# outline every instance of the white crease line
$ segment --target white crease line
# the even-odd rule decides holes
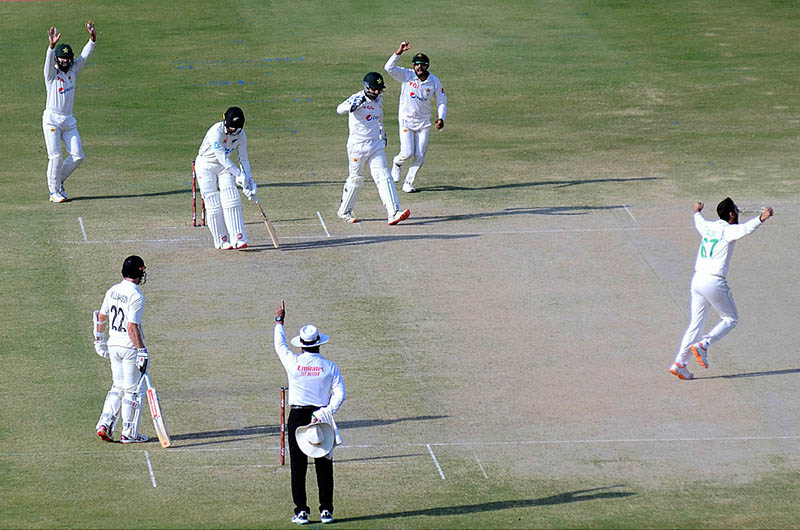
[[[627,205],[623,205],[623,207],[628,214],[637,225],[638,225],[638,221],[637,220],[634,216],[630,210]]]
[[[426,446],[433,460],[440,475],[442,480],[446,480],[445,476],[439,463],[432,449],[430,444],[426,444]]]
[[[202,238],[171,238],[169,239],[133,239],[111,240],[85,240],[82,242],[71,241],[66,243],[90,243],[88,244],[96,243],[104,244],[125,243],[147,243],[170,242],[197,241]]]
[[[332,237],[327,228],[322,217],[320,212],[318,211],[317,210],[317,215],[327,236],[328,237]]]
[[[444,442],[422,443],[372,444],[338,445],[337,449],[375,449],[440,446],[442,447],[497,446],[534,445],[608,444],[613,443],[662,443],[685,442],[722,442],[800,440],[800,435],[790,435],[786,436],[753,436],[731,437],[705,437],[618,439],[586,439],[564,440],[531,440],[475,442]],[[107,453],[87,451],[58,452],[54,452],[6,453],[0,453],[0,457],[30,456],[30,457],[82,455],[89,456],[98,455]],[[171,447],[168,453],[191,452],[219,452],[242,451],[253,452],[252,444],[244,447],[234,448],[191,448]],[[278,445],[271,447],[265,445],[262,449],[270,453],[278,450]]]
[[[150,476],[153,487],[155,488],[157,487],[156,480],[154,475],[153,468],[151,462],[149,458],[149,455],[147,450],[144,451]]]
[[[85,242],[89,241],[88,240],[87,234],[85,228],[84,223],[81,217],[78,217],[78,219],[81,229],[84,241]]]
[[[481,471],[486,479],[488,479],[489,478],[482,465],[476,453],[475,455],[475,459]]]

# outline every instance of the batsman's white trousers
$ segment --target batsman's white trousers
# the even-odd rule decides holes
[[[138,433],[140,414],[144,384],[139,370],[136,365],[136,350],[117,346],[109,346],[109,358],[112,375],[112,386],[106,398],[101,416],[97,424],[98,430],[101,425],[112,425],[121,411],[123,423],[123,434],[128,437],[135,437]]]
[[[409,186],[413,185],[415,178],[425,161],[431,128],[430,124],[414,131],[404,120],[400,120],[399,127],[400,153],[394,157],[393,162],[396,165],[401,167],[413,158],[413,162],[409,165],[405,180]]]
[[[47,174],[48,186],[51,194],[59,191],[64,182],[81,163],[85,157],[80,136],[77,127],[77,121],[73,115],[67,115],[45,109],[42,119],[42,124],[48,157],[48,165]],[[62,139],[66,147],[68,155],[66,159],[62,159],[62,150],[61,143]]]
[[[707,333],[700,338],[707,341],[709,345],[716,343],[731,331],[738,324],[738,311],[731,292],[725,278],[696,272],[692,278],[690,290],[691,298],[691,319],[681,342],[680,347],[675,359],[675,363],[686,364],[690,357],[689,347],[700,339],[698,339],[707,320],[709,304],[720,315],[721,320]]]
[[[350,199],[348,207],[345,211],[352,211],[357,197],[357,191],[368,167],[372,178],[377,186],[380,198],[387,212],[389,219],[400,209],[395,187],[387,166],[384,144],[382,140],[370,140],[362,141],[349,139],[347,146],[349,161],[349,173],[348,180],[345,184],[345,189],[348,189],[348,183],[354,187],[356,195]],[[359,184],[354,185],[355,181]]]

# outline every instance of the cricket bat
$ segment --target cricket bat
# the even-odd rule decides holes
[[[272,241],[274,248],[279,248],[278,240],[277,235],[272,225],[267,216],[260,203],[256,200],[255,202],[258,207],[260,212],[262,216],[268,232]]]
[[[171,446],[171,440],[162,413],[159,400],[156,389],[152,385],[149,374],[145,373],[144,377],[147,387],[147,396],[150,409],[153,419],[154,426],[160,443],[163,448],[167,448]]]

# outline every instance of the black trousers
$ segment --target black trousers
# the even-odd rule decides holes
[[[308,456],[300,450],[295,437],[295,432],[298,427],[308,425],[311,421],[313,412],[321,407],[310,406],[299,408],[291,407],[287,423],[288,431],[290,462],[292,494],[296,514],[302,511],[311,512],[307,504],[306,483],[306,476],[308,465]],[[325,457],[315,459],[315,468],[319,495],[320,511],[327,510],[333,513],[333,492],[334,488],[333,471],[333,461]]]

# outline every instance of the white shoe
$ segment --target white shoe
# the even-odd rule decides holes
[[[707,356],[708,350],[703,346],[703,342],[701,341],[690,346],[690,350],[694,355],[699,365],[704,368],[708,368],[708,363]]]
[[[235,243],[235,244],[234,248],[238,250],[245,249],[249,246],[248,245],[246,242],[239,240]]]
[[[234,247],[230,242],[226,241],[225,241],[221,244],[220,249],[223,250],[230,250],[234,248]]]
[[[57,203],[62,203],[66,201],[67,199],[66,197],[62,195],[58,192],[54,193],[51,193],[49,198],[50,202]]]
[[[304,525],[309,523],[308,513],[304,511],[300,511],[300,512],[292,517],[291,522],[298,525]]]
[[[410,209],[406,209],[402,211],[399,210],[395,212],[393,216],[388,219],[388,225],[395,225],[402,221],[406,220],[410,215]]]
[[[358,218],[351,212],[347,212],[346,214],[340,215],[337,214],[339,218],[346,222],[351,223],[356,223],[358,222]]]
[[[685,365],[681,365],[677,363],[674,363],[669,371],[678,378],[682,380],[690,380],[694,378],[693,373],[689,372]]]
[[[417,189],[410,184],[406,182],[407,183],[404,183],[402,187],[402,191],[408,193],[412,193],[417,192]]]
[[[121,436],[120,442],[123,444],[140,443],[144,443],[149,442],[149,438],[147,435],[139,434],[135,438],[130,438],[124,435]]]
[[[326,524],[333,523],[334,519],[330,511],[326,510],[322,510],[324,511],[320,512],[320,517],[321,523]]]
[[[395,183],[398,183],[401,177],[401,167],[396,164],[393,163],[391,172],[392,178]]]

